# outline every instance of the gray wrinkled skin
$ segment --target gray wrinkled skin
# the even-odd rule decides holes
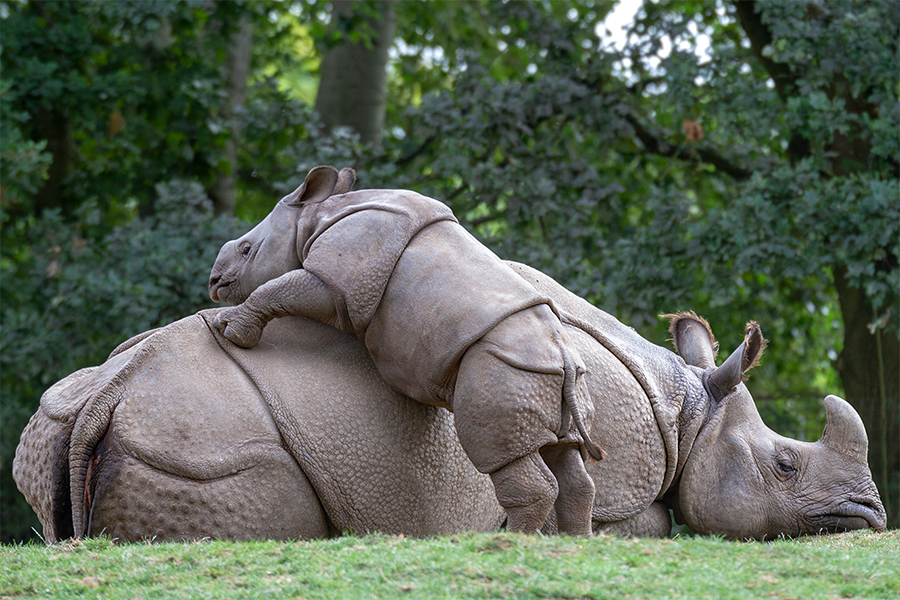
[[[221,538],[318,538],[351,530],[427,535],[499,528],[504,518],[488,477],[476,471],[459,445],[450,412],[408,399],[385,386],[359,340],[313,320],[283,317],[268,325],[257,348],[246,351],[227,342],[211,324],[219,311],[205,311],[122,345],[105,364],[76,372],[49,389],[22,436],[13,465],[13,477],[42,522],[46,541],[104,533],[123,540]],[[737,538],[768,538],[863,528],[884,529],[886,517],[866,463],[866,436],[858,415],[847,403],[831,395],[826,399],[827,425],[822,439],[812,444],[784,438],[765,427],[744,384],[713,376],[731,370],[741,373],[747,342],[734,355],[742,361],[711,367],[715,344],[705,322],[690,315],[675,318],[674,341],[686,360],[637,336],[633,331],[526,265],[510,265],[553,297],[587,366],[586,378],[596,406],[592,427],[608,458],[587,466],[596,488],[592,531],[660,537],[670,533],[669,508],[694,531]],[[711,380],[727,392],[717,399],[707,392]]]
[[[393,391],[380,379],[366,350],[355,337],[312,320],[288,317],[270,322],[256,348],[247,351],[227,342],[212,325],[218,310],[199,313],[125,343],[102,365],[76,372],[49,389],[21,438],[14,462],[14,479],[42,522],[46,541],[104,533],[121,540],[221,538],[320,538],[348,531],[377,531],[422,536],[469,530],[496,531],[505,519],[488,477],[475,470],[458,443],[451,412],[411,400]],[[846,402],[830,395],[825,401],[827,424],[822,439],[812,444],[784,438],[765,427],[741,378],[761,351],[762,339],[753,323],[740,347],[718,369],[714,365],[716,344],[706,322],[690,314],[672,316],[672,332],[678,355],[641,339],[635,332],[526,265],[509,265],[557,303],[565,329],[585,361],[585,377],[595,404],[592,429],[609,456],[587,467],[596,489],[592,513],[592,531],[660,537],[670,533],[669,509],[695,532],[758,539],[866,528],[884,530],[886,517],[866,462],[867,440],[860,418]],[[543,530],[556,531],[553,514]]]
[[[467,530],[496,531],[505,519],[488,477],[475,470],[458,443],[451,412],[408,399],[385,386],[359,340],[313,320],[286,317],[270,323],[257,347],[247,351],[227,342],[211,324],[219,311],[205,311],[125,343],[102,365],[76,372],[48,389],[22,436],[12,468],[16,482],[42,522],[46,541],[105,533],[121,540],[250,539],[324,538],[345,531],[434,535]],[[553,298],[560,308],[565,328],[586,362],[586,379],[596,407],[591,428],[609,456],[587,467],[596,489],[591,529],[629,535],[664,536],[670,533],[669,508],[695,532],[739,538],[771,538],[866,528],[883,531],[886,517],[866,462],[867,440],[860,418],[847,402],[830,395],[825,401],[827,425],[821,440],[812,444],[782,437],[764,426],[741,377],[759,348],[754,326],[740,348],[719,368],[714,367],[715,343],[706,323],[693,315],[675,315],[672,330],[679,356],[638,337],[634,331],[569,292],[538,271],[511,263],[514,269]],[[552,515],[544,530],[555,531]]]
[[[512,529],[663,536],[670,532],[670,513],[698,533],[757,539],[864,528],[885,529],[885,514],[867,464],[867,438],[861,420],[850,405],[833,395],[825,399],[827,425],[821,440],[808,444],[780,436],[764,426],[743,380],[766,345],[758,326],[751,322],[738,349],[716,368],[717,344],[707,323],[690,312],[669,316],[677,355],[652,343],[525,264],[501,263],[470,244],[438,202],[404,191],[349,192],[353,182],[325,168],[325,183],[302,187],[286,199],[312,201],[330,219],[328,199],[339,191],[348,204],[373,202],[394,220],[393,197],[437,211],[424,220],[407,210],[407,226],[392,247],[365,237],[360,220],[345,220],[363,247],[334,245],[317,222],[272,217],[302,212],[284,201],[250,234],[223,247],[210,280],[210,296],[239,306],[203,312],[125,342],[103,365],[77,372],[49,389],[20,440],[12,475],[43,524],[46,541],[104,533],[123,540],[219,538],[317,538],[351,530],[429,535],[465,530],[497,530],[506,516]],[[486,265],[519,292],[506,297],[505,284],[484,292],[507,307],[497,315],[494,305],[437,303],[427,325],[447,323],[446,311],[477,312],[484,321],[449,333],[436,326],[424,340],[447,336],[448,354],[432,353],[421,361],[466,373],[455,380],[414,376],[422,353],[410,337],[392,338],[383,324],[402,322],[407,312],[420,310],[414,302],[387,302],[400,312],[384,316],[381,298],[402,299],[404,290],[363,286],[342,292],[341,280],[386,281],[387,267],[376,278],[360,259],[328,271],[333,254],[313,259],[307,242],[319,240],[364,259],[373,252],[393,253],[393,279],[431,282],[434,240],[459,235],[459,248],[476,248],[472,264]],[[568,428],[579,405],[585,407],[583,427],[607,453],[607,460],[585,463],[576,448],[588,440]],[[527,424],[521,440],[510,433],[508,409],[528,400],[517,422]],[[514,461],[494,471],[489,464],[497,447],[509,449]],[[382,377],[391,364],[405,366],[392,372],[391,388]],[[583,523],[581,504],[586,497],[589,522]],[[301,274],[315,268],[325,279]],[[559,400],[567,384],[572,400]],[[491,404],[478,396],[491,389]],[[366,339],[374,326],[376,345]]]
[[[598,489],[594,504],[595,528],[612,521],[611,530],[643,536],[670,530],[668,522],[653,504],[661,502],[674,510],[675,518],[696,533],[760,539],[868,528],[884,531],[886,515],[867,463],[867,437],[861,418],[847,402],[833,395],[825,398],[826,426],[822,439],[812,444],[783,437],[764,426],[743,379],[759,359],[766,343],[756,322],[748,323],[744,342],[718,367],[714,366],[718,345],[706,321],[692,313],[669,315],[676,354],[651,344],[607,314],[567,291],[547,276],[522,264],[514,268],[557,303],[564,323],[587,334],[579,348],[587,363],[589,388],[596,407],[592,429],[610,457],[588,467]],[[617,412],[648,403],[663,444],[659,460],[659,439],[647,431],[620,433],[638,419],[634,414],[623,420]],[[632,381],[602,382],[608,372],[617,372],[616,364],[625,365]],[[633,387],[636,380],[643,395],[636,391],[634,400],[616,403],[618,394]]]
[[[363,347],[354,337],[312,320],[285,318],[267,328],[261,344],[252,351],[237,348],[215,333],[211,325],[217,309],[182,319],[135,343],[126,343],[102,366],[80,370],[49,389],[22,436],[14,463],[14,479],[42,522],[46,541],[105,534],[124,541],[214,538],[233,539],[294,539],[327,537],[345,531],[377,531],[420,536],[468,530],[496,531],[506,517],[494,498],[489,478],[477,472],[459,448],[450,412],[402,397],[383,384]],[[96,407],[118,375],[124,384],[115,395],[113,409],[98,417]],[[90,439],[72,436],[73,429],[91,434]],[[80,426],[96,420],[96,429]]]
[[[286,315],[313,318],[359,336],[385,382],[395,390],[421,402],[452,410],[461,446],[478,471],[489,474],[512,531],[538,532],[553,511],[559,531],[575,535],[590,535],[594,486],[583,461],[601,459],[603,451],[591,441],[588,425],[594,407],[584,381],[584,366],[550,301],[462,227],[445,204],[408,190],[348,191],[356,177],[349,168],[342,172],[350,185],[340,185],[342,175],[331,166],[314,167],[297,191],[278,202],[270,215],[244,236],[222,246],[209,279],[209,297],[236,305],[218,314],[214,324],[228,340],[243,348],[255,347],[267,322]]]

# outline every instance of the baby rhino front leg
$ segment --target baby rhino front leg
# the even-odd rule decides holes
[[[251,348],[257,345],[263,330],[268,321],[260,312],[249,307],[246,302],[233,308],[224,309],[215,316],[214,324],[224,337],[235,344],[244,348]]]
[[[243,348],[250,348],[258,344],[265,326],[273,318],[288,316],[301,316],[316,319],[331,325],[335,325],[336,313],[333,295],[318,277],[302,269],[296,269],[269,281],[259,287],[240,305],[220,311],[215,318],[214,324],[228,340]]]

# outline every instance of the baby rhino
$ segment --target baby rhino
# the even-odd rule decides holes
[[[478,470],[489,474],[512,531],[538,532],[553,511],[561,533],[590,535],[594,485],[583,464],[588,457],[599,461],[603,451],[591,441],[584,424],[592,422],[593,406],[584,381],[582,361],[566,335],[551,302],[466,231],[443,203],[408,190],[352,190],[356,173],[322,165],[311,170],[301,186],[278,203],[270,215],[247,234],[222,246],[210,275],[210,298],[235,306],[219,313],[215,324],[227,339],[244,348],[254,347],[270,319],[292,315],[316,319],[360,337],[385,382],[413,399],[452,410],[461,445]]]

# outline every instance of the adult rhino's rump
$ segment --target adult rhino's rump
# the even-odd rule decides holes
[[[103,533],[123,540],[215,537],[236,539],[321,537],[342,531],[380,531],[420,535],[471,529],[497,529],[504,518],[487,478],[474,470],[459,446],[449,412],[412,401],[392,391],[380,380],[366,352],[354,337],[317,322],[298,318],[281,319],[267,328],[260,345],[250,352],[219,338],[210,325],[217,311],[204,311],[122,345],[102,366],[80,370],[49,389],[22,437],[14,465],[14,478],[44,525],[46,540]]]

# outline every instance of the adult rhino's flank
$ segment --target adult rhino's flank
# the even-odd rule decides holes
[[[256,348],[247,351],[227,341],[212,324],[218,311],[205,311],[124,343],[102,366],[77,371],[48,390],[21,439],[14,463],[14,479],[42,521],[46,541],[104,533],[121,540],[219,538],[303,538],[372,531],[423,535],[500,529],[505,517],[487,476],[475,470],[458,443],[451,412],[411,400],[391,390],[379,377],[364,347],[355,337],[315,321],[290,317],[270,322]],[[714,365],[716,344],[706,322],[690,314],[674,315],[671,328],[678,355],[644,340],[633,331],[528,266],[509,265],[557,305],[563,326],[585,363],[585,379],[596,407],[590,430],[609,455],[606,460],[586,465],[596,489],[592,512],[592,530],[658,536],[670,533],[670,509],[695,532],[742,538],[767,538],[865,528],[884,530],[885,515],[866,462],[867,440],[860,418],[847,403],[831,395],[825,400],[827,430],[819,442],[807,443],[781,437],[764,426],[741,378],[762,350],[760,329],[752,323],[742,344],[718,369]],[[551,517],[544,530],[555,531]]]

